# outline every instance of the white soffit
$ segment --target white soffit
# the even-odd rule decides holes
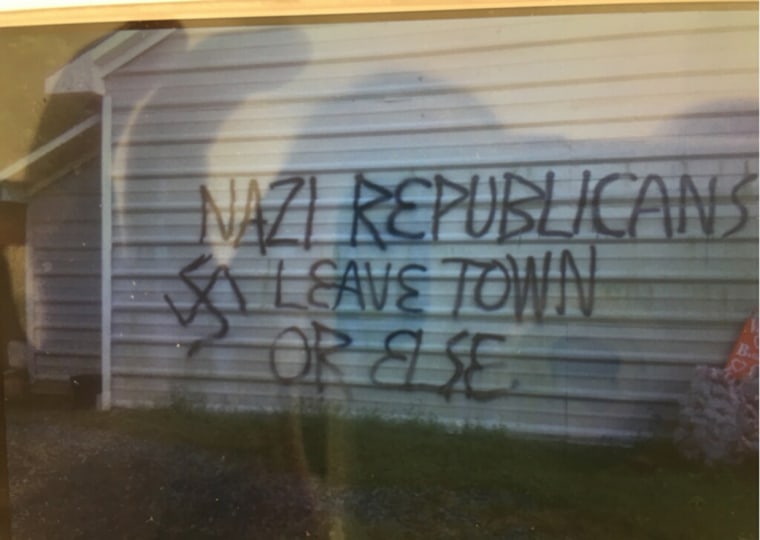
[[[104,78],[108,75],[155,45],[172,33],[174,29],[153,29],[149,30],[122,30],[116,32],[88,51],[79,56],[45,80],[45,91],[49,94],[58,94],[84,92],[91,92],[101,95],[105,94]]]

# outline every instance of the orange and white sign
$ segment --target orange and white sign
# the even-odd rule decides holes
[[[747,319],[737,340],[733,348],[726,366],[726,371],[736,379],[740,379],[746,376],[753,367],[758,364],[758,314],[756,309],[755,312]]]

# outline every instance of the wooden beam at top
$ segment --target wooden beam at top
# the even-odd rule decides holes
[[[757,1],[685,0],[575,0],[331,0],[157,0],[122,1],[117,4],[87,3],[82,0],[71,0],[68,7],[57,7],[29,9],[9,9],[8,4],[0,5],[0,26],[27,26],[106,22],[168,20],[184,20],[348,15],[397,13],[402,14],[473,10],[590,8],[624,9],[634,7],[645,9],[757,9]],[[58,5],[59,1],[43,0],[37,4]]]

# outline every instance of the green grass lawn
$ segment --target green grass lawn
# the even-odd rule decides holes
[[[493,531],[513,531],[509,538],[637,539],[753,539],[758,537],[758,469],[756,461],[735,466],[706,467],[684,461],[668,442],[651,442],[631,448],[591,446],[545,441],[527,440],[503,432],[474,428],[453,432],[431,422],[388,422],[375,417],[351,418],[330,414],[216,414],[183,408],[86,414],[84,418],[104,429],[125,431],[135,436],[179,441],[224,454],[233,459],[257,459],[270,469],[306,473],[329,485],[370,492],[413,492],[425,494],[413,502],[397,500],[399,520],[373,521],[348,509],[339,519],[346,538],[407,538],[410,528],[429,538],[502,538]],[[464,517],[470,528],[453,530],[443,517],[448,511]],[[392,496],[386,505],[396,504]]]

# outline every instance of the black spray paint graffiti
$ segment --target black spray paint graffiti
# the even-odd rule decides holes
[[[397,243],[437,243],[445,240],[444,235],[463,233],[466,238],[491,240],[496,244],[508,244],[529,234],[561,241],[590,233],[599,238],[638,239],[641,215],[652,214],[664,239],[691,233],[710,238],[727,238],[745,229],[750,215],[741,190],[758,179],[756,174],[746,174],[733,182],[725,202],[718,199],[718,177],[711,177],[701,189],[690,175],[682,175],[671,185],[657,174],[608,173],[595,180],[590,170],[583,171],[576,196],[559,200],[555,194],[556,173],[549,169],[540,183],[510,172],[484,177],[473,175],[459,183],[438,173],[430,178],[411,176],[389,185],[363,173],[355,173],[350,207],[351,219],[343,237],[332,240],[355,247],[368,246],[384,252]],[[437,261],[443,268],[451,267],[457,276],[450,316],[457,320],[467,299],[476,311],[502,315],[511,300],[513,321],[522,322],[529,305],[538,323],[546,316],[549,287],[556,282],[560,287],[554,312],[561,316],[567,313],[568,282],[574,287],[580,313],[587,318],[593,315],[597,268],[597,247],[590,243],[585,276],[572,250],[546,251],[542,259],[528,255],[522,265],[508,252],[501,258],[444,257]],[[254,244],[263,258],[281,246],[310,251],[318,205],[318,178],[294,176],[273,182],[266,187],[268,204],[264,207],[261,187],[256,179],[248,179],[242,213],[237,210],[235,178],[229,181],[228,207],[223,210],[207,186],[200,186],[200,244],[219,243],[235,249]],[[305,293],[295,293],[285,285],[286,259],[278,259],[272,308],[313,312],[349,309],[380,312],[396,309],[399,314],[422,314],[426,310],[416,283],[430,278],[428,266],[416,262],[395,266],[389,261],[320,258],[312,262],[306,275],[298,276],[309,284]],[[431,391],[449,399],[456,390],[472,400],[488,400],[510,394],[515,383],[499,388],[479,388],[476,382],[488,365],[479,360],[481,344],[505,342],[503,335],[461,330],[448,340],[442,355],[451,363],[451,375],[442,385],[416,381],[416,367],[424,335],[423,330],[399,329],[385,336],[384,355],[373,362],[368,373],[370,385],[403,391]],[[313,345],[303,330],[293,325],[281,331],[270,346],[269,368],[276,382],[285,385],[303,383],[313,374],[320,394],[329,382],[351,392],[332,356],[350,349],[354,339],[347,333],[312,320]],[[219,331],[191,343],[187,355],[192,357],[203,346],[228,334],[230,324],[222,309],[214,304],[210,295],[222,275],[231,286],[240,313],[247,314],[246,299],[226,265],[215,266],[203,288],[189,276],[211,260],[212,255],[202,255],[180,270],[179,276],[195,298],[185,317],[167,294],[163,296],[182,327],[191,325],[202,308],[218,322]],[[303,360],[299,367],[280,363],[278,353],[292,339],[298,340]],[[604,207],[614,204],[618,210],[628,204],[623,223],[608,220]],[[717,208],[733,208],[733,216],[720,216],[728,226],[716,231]],[[388,380],[388,367],[405,365],[403,380]],[[555,217],[559,205],[572,210],[564,228]],[[214,222],[217,234],[212,241],[208,232]],[[469,353],[463,356],[461,349],[469,339]],[[631,196],[621,199],[620,193],[633,189]],[[697,231],[689,224],[696,217]]]
[[[304,187],[306,181],[299,176],[273,182],[268,188],[270,192],[281,187],[290,188],[271,226],[265,235],[265,229],[269,222],[263,217],[261,205],[261,190],[256,179],[249,180],[242,219],[236,219],[236,200],[235,179],[229,181],[229,203],[226,224],[220,208],[206,186],[200,186],[201,215],[202,217],[199,244],[205,243],[208,227],[208,216],[209,210],[214,218],[222,240],[238,248],[248,228],[254,226],[257,236],[260,253],[266,256],[268,247],[281,246],[301,246],[306,250],[310,249],[314,211],[316,200],[316,179],[312,176],[308,181],[310,200],[307,219],[305,224],[303,241],[296,238],[283,238],[279,236],[279,229],[292,201]],[[233,290],[240,312],[247,314],[246,301],[227,265],[217,266],[208,279],[208,284],[202,289],[186,275],[198,269],[211,259],[213,255],[201,255],[182,269],[179,273],[179,277],[188,287],[195,297],[188,316],[184,318],[167,293],[163,296],[180,323],[184,328],[193,323],[201,306],[205,307],[208,311],[219,323],[219,330],[210,336],[193,341],[187,353],[187,357],[193,356],[203,345],[226,336],[229,330],[229,323],[222,310],[215,306],[209,295],[215,286],[220,274],[224,275]]]
[[[238,248],[249,227],[254,226],[260,255],[267,255],[267,248],[278,246],[301,246],[306,250],[310,250],[316,200],[316,178],[312,176],[309,180],[309,198],[307,218],[304,224],[304,235],[302,240],[297,238],[283,238],[279,236],[280,227],[291,206],[292,201],[299,193],[307,182],[301,177],[294,177],[274,182],[268,186],[268,193],[277,192],[281,186],[291,187],[275,216],[269,231],[265,232],[268,223],[263,214],[261,205],[262,199],[261,191],[257,179],[249,179],[243,215],[240,220],[236,220],[236,208],[235,179],[229,179],[229,203],[227,224],[224,223],[222,212],[213,196],[205,186],[200,186],[201,204],[201,231],[199,243],[203,244],[206,239],[208,214],[210,210],[215,220],[222,239]]]
[[[311,265],[308,274],[310,285],[301,304],[283,301],[282,275],[285,262],[280,259],[278,266],[274,307],[280,309],[296,309],[303,310],[312,309],[337,310],[350,295],[355,299],[357,307],[362,311],[369,309],[376,311],[385,311],[389,295],[389,283],[394,282],[403,292],[397,296],[393,304],[399,312],[420,313],[424,310],[414,304],[420,293],[413,285],[409,274],[423,275],[428,271],[427,267],[415,263],[403,265],[391,279],[392,263],[386,263],[383,277],[374,274],[371,261],[367,261],[363,264],[351,258],[345,263],[339,279],[337,276],[338,264],[334,259],[319,259]],[[335,291],[333,302],[326,302],[324,297],[318,296],[321,291]],[[323,274],[323,268],[332,269],[335,280]],[[382,287],[378,282],[382,279]]]
[[[488,176],[488,190],[483,190],[479,175],[473,175],[467,186],[436,174],[433,180],[417,177],[405,178],[392,189],[370,180],[360,173],[355,176],[350,244],[356,246],[365,239],[385,251],[389,241],[419,241],[438,242],[441,238],[440,232],[448,214],[465,204],[464,233],[471,238],[490,238],[498,244],[532,233],[545,237],[571,239],[580,234],[584,220],[589,221],[591,232],[598,236],[637,238],[640,218],[643,214],[657,213],[661,214],[661,229],[663,237],[674,238],[673,217],[671,211],[671,191],[661,176],[652,173],[642,178],[630,173],[616,173],[605,175],[593,185],[590,171],[584,170],[579,192],[573,202],[561,201],[562,205],[575,207],[572,225],[563,230],[550,228],[551,215],[557,208],[554,194],[555,172],[548,170],[543,185],[507,171],[499,181],[495,176]],[[689,208],[693,207],[698,215],[702,234],[710,238],[714,233],[717,176],[710,179],[706,196],[700,193],[690,175],[681,175],[678,187],[678,214],[676,230],[678,234],[686,234]],[[603,210],[608,190],[620,182],[639,186],[628,212],[625,228],[613,228],[605,218]],[[423,206],[406,198],[406,191],[411,189],[430,190],[432,201],[428,227],[424,230],[404,230],[398,223],[401,213],[419,211]],[[725,239],[746,227],[748,215],[747,207],[738,194],[744,186],[757,180],[757,174],[747,174],[731,187],[731,203],[738,212],[738,221],[720,236]],[[385,222],[371,219],[369,211],[387,211]],[[480,224],[476,223],[476,204],[488,209]]]
[[[687,230],[688,216],[695,213],[699,220],[700,234],[711,238],[715,233],[718,176],[710,177],[706,193],[700,192],[691,175],[680,175],[677,187],[669,186],[661,175],[651,174],[641,177],[630,173],[606,174],[594,183],[590,170],[584,170],[576,198],[557,202],[555,195],[556,173],[549,169],[542,184],[507,171],[499,178],[489,175],[486,190],[480,175],[472,175],[466,183],[455,182],[437,173],[434,178],[408,177],[391,187],[370,180],[362,172],[355,175],[351,205],[352,217],[348,242],[355,247],[367,241],[385,251],[389,241],[439,242],[446,217],[462,207],[467,211],[463,221],[463,234],[472,239],[489,238],[499,245],[533,232],[540,238],[572,239],[581,234],[584,222],[597,237],[638,238],[641,215],[660,214],[661,235],[668,239],[691,232]],[[258,248],[261,255],[267,255],[269,247],[296,246],[308,251],[311,247],[318,193],[316,176],[287,178],[271,183],[267,188],[267,198],[285,194],[270,222],[263,214],[261,189],[256,179],[249,179],[242,217],[236,213],[235,179],[229,181],[229,199],[226,223],[222,210],[209,190],[201,185],[201,244],[207,240],[209,213],[215,221],[222,240],[236,248],[245,240],[251,240]],[[759,177],[755,174],[746,174],[731,186],[730,205],[735,209],[737,221],[728,229],[717,233],[726,239],[744,229],[748,221],[748,209],[739,192]],[[301,237],[282,237],[280,229],[284,219],[292,212],[296,198],[306,199],[307,210]],[[624,227],[614,228],[605,217],[604,206],[629,204]],[[557,204],[574,208],[572,224],[563,230],[550,226]],[[408,213],[423,213],[428,225],[423,229],[406,230],[400,222]],[[628,201],[612,200],[618,197],[608,193],[615,186],[632,187],[635,194]],[[430,191],[415,202],[408,192],[416,190]],[[486,207],[485,217],[477,215],[476,206]],[[384,219],[373,218],[370,213],[384,213]],[[247,234],[251,226],[254,232],[252,240]],[[676,198],[677,218],[672,209]]]
[[[518,384],[514,379],[508,388],[499,388],[477,389],[473,379],[475,374],[487,368],[479,361],[479,348],[485,341],[501,343],[507,340],[500,334],[476,333],[472,335],[466,361],[453,349],[472,334],[466,330],[461,331],[446,341],[445,356],[451,363],[452,374],[448,380],[440,385],[415,382],[414,377],[419,353],[422,345],[424,332],[421,328],[414,332],[407,330],[398,330],[387,335],[384,345],[385,355],[374,362],[370,370],[370,378],[374,386],[390,389],[409,391],[426,391],[438,393],[449,401],[457,385],[461,382],[464,387],[464,397],[480,401],[487,401],[508,395]],[[389,362],[402,362],[406,367],[403,381],[394,382],[380,379],[378,372]],[[402,337],[412,338],[413,346],[408,353],[393,348],[393,342]]]
[[[375,273],[372,261],[359,261],[352,259],[342,263],[340,272],[338,262],[332,259],[318,259],[309,267],[308,275],[300,276],[310,284],[301,297],[283,292],[285,261],[280,259],[276,278],[274,307],[278,309],[309,310],[337,310],[349,303],[361,312],[368,311],[380,312],[395,309],[400,313],[424,313],[425,309],[419,303],[420,292],[411,279],[428,278],[428,268],[420,264],[405,264],[393,275],[393,263],[385,263],[384,271]],[[503,259],[442,258],[441,265],[459,265],[455,295],[451,310],[452,317],[457,318],[465,298],[472,299],[475,311],[494,312],[503,309],[512,298],[515,320],[521,322],[529,298],[532,298],[533,315],[536,321],[541,321],[546,308],[546,298],[552,276],[552,252],[546,250],[539,273],[535,257],[529,255],[525,260],[524,273],[515,257],[507,253]],[[568,279],[574,283],[580,311],[586,317],[592,316],[595,293],[597,249],[593,244],[589,246],[589,268],[585,282],[572,251],[564,249],[559,258],[559,275],[560,301],[554,309],[559,316],[566,313]],[[398,292],[389,304],[391,283]],[[472,275],[476,276],[473,287],[467,288],[468,281]]]
[[[533,312],[536,320],[541,322],[545,309],[552,255],[552,251],[547,251],[544,256],[540,284],[536,272],[535,257],[527,257],[524,276],[521,280],[519,267],[515,258],[508,254],[506,256],[510,269],[497,259],[486,261],[464,258],[446,258],[441,262],[459,264],[460,268],[456,297],[452,313],[455,318],[458,314],[463,300],[467,272],[470,266],[481,270],[472,293],[472,297],[477,306],[484,311],[494,311],[502,308],[509,298],[514,282],[514,317],[520,323],[523,319],[523,314],[529,295],[533,300]],[[564,315],[566,310],[566,284],[568,269],[573,273],[580,310],[586,317],[590,317],[593,311],[596,268],[596,247],[590,245],[590,263],[588,283],[585,288],[573,255],[568,249],[562,251],[560,263],[560,303],[555,307],[557,315]],[[495,301],[488,301],[483,292],[485,285],[489,280],[489,276],[495,269],[497,276],[496,280],[503,285],[503,291],[497,296]]]
[[[203,344],[226,336],[229,329],[229,325],[226,317],[210,300],[209,295],[218,281],[220,274],[224,275],[233,290],[239,309],[242,313],[247,313],[246,306],[246,301],[230,271],[226,265],[216,266],[203,289],[191,279],[188,274],[198,269],[211,259],[212,255],[202,255],[180,270],[179,277],[195,295],[195,302],[191,307],[187,316],[183,316],[169,296],[165,293],[164,298],[182,326],[186,327],[194,321],[201,306],[205,307],[219,323],[220,327],[217,332],[206,338],[194,340],[187,353],[188,357],[193,356]]]
[[[489,364],[483,364],[480,348],[487,341],[502,343],[507,339],[500,334],[479,333],[471,334],[466,330],[461,331],[447,341],[444,355],[451,364],[451,376],[440,385],[415,381],[416,367],[424,336],[422,328],[415,331],[403,329],[389,333],[384,340],[384,354],[372,363],[369,374],[371,384],[379,388],[411,392],[431,392],[443,396],[448,402],[458,386],[462,386],[464,397],[478,401],[487,401],[506,396],[518,385],[514,379],[508,388],[478,388],[475,379],[476,374],[483,375]],[[313,371],[314,379],[318,392],[323,392],[328,385],[335,385],[342,389],[350,400],[351,395],[349,386],[343,381],[343,371],[328,357],[348,349],[354,341],[350,335],[324,325],[316,321],[311,321],[316,338],[311,345],[305,332],[297,326],[286,327],[274,340],[269,348],[269,362],[271,372],[278,383],[288,385],[307,382]],[[279,365],[278,352],[295,348],[302,354],[300,364],[294,366],[291,361],[285,366]],[[404,366],[402,379],[394,381],[389,375],[383,373],[390,363],[400,363]],[[297,345],[284,346],[281,341],[289,334],[297,339]],[[469,338],[470,345],[464,357],[458,349]],[[337,340],[337,344],[327,347],[323,344],[327,337]],[[329,371],[333,380],[328,381],[325,374]],[[404,348],[403,342],[412,343]],[[286,368],[294,371],[285,373]]]
[[[337,384],[346,392],[347,398],[351,398],[350,388],[342,382],[342,372],[339,367],[330,361],[329,356],[350,346],[353,340],[348,334],[328,327],[316,321],[312,321],[311,324],[316,336],[314,345],[310,346],[306,335],[300,328],[293,326],[284,329],[275,339],[270,348],[270,370],[277,381],[282,384],[289,385],[302,380],[310,373],[313,363],[314,367],[317,389],[320,393],[324,391],[326,385],[324,373],[330,371],[337,379]],[[277,358],[278,344],[282,338],[290,333],[295,333],[302,343],[303,361],[301,366],[295,374],[284,374],[279,366]],[[323,345],[327,337],[338,340],[337,345],[327,346]]]

